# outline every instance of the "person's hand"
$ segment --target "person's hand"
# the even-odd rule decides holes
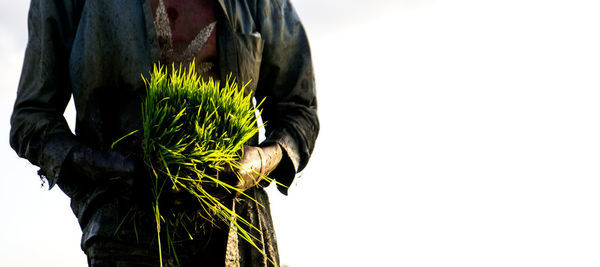
[[[241,190],[242,192],[257,185],[263,178],[266,175],[276,168],[282,157],[282,151],[279,145],[276,144],[263,147],[249,146],[245,146],[243,155],[237,163],[234,163],[240,168],[226,169],[224,173],[225,181],[236,188]]]
[[[278,144],[263,147],[245,146],[243,155],[235,164],[242,168],[228,168],[218,173],[218,178],[243,192],[244,191],[257,185],[262,180],[263,176],[267,174],[276,168],[282,157],[282,151]],[[179,187],[172,187],[164,197],[167,203],[172,203],[173,207],[183,209],[191,207],[195,207],[197,201],[194,196],[188,193],[183,189]],[[206,185],[205,189],[213,196],[221,200],[239,196],[240,192],[233,192],[221,186]]]
[[[76,146],[69,154],[66,160],[66,166],[71,173],[87,179],[96,184],[115,184],[127,186],[129,187],[133,185],[133,175],[135,171],[135,164],[133,160],[128,159],[121,154],[113,151],[109,152],[103,152],[84,146]]]
[[[243,155],[237,163],[234,163],[239,166],[239,168],[229,169],[225,171],[226,181],[231,185],[242,191],[244,191],[257,185],[262,179],[262,177],[265,173],[266,163],[264,159],[264,153],[261,148],[253,146],[245,146],[244,149]]]

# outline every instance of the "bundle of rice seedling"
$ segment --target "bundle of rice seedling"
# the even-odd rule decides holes
[[[160,243],[161,225],[170,223],[169,218],[161,213],[160,207],[172,207],[161,203],[160,195],[165,192],[180,191],[196,201],[197,213],[201,220],[206,220],[214,223],[219,221],[236,227],[240,236],[260,251],[255,242],[256,238],[249,233],[249,229],[256,229],[247,221],[239,216],[227,205],[223,203],[223,195],[216,192],[224,192],[229,196],[237,194],[245,195],[243,191],[231,185],[222,179],[224,170],[243,168],[237,164],[243,153],[244,144],[258,132],[256,115],[257,109],[253,106],[250,95],[244,95],[244,87],[238,87],[235,80],[227,80],[221,89],[219,82],[209,79],[206,83],[198,76],[192,62],[187,69],[173,66],[169,74],[166,67],[155,66],[149,78],[144,80],[147,88],[147,96],[142,106],[143,126],[143,146],[144,160],[153,175],[154,210],[158,236],[159,256],[162,264],[162,249]]]

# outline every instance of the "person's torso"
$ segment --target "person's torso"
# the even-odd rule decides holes
[[[77,114],[76,134],[81,142],[96,148],[107,149],[117,139],[133,131],[141,129],[141,102],[145,94],[145,86],[141,76],[149,74],[154,63],[162,60],[166,63],[174,63],[165,58],[164,34],[155,23],[159,0],[135,1],[107,0],[109,1],[85,1],[74,37],[68,66]],[[259,34],[253,33],[257,28],[254,18],[256,13],[254,5],[241,0],[209,1],[186,1],[164,0],[166,17],[171,28],[173,51],[186,51],[188,47],[192,47],[193,57],[180,61],[184,63],[196,58],[197,69],[204,69],[209,64],[209,75],[224,80],[231,74],[241,84],[252,82],[246,89],[247,93],[253,94],[260,69],[263,42]],[[134,147],[139,147],[139,137],[137,142],[125,140],[120,143],[122,150],[130,150]],[[193,42],[199,39],[206,42]],[[174,53],[181,56],[186,53]],[[128,140],[136,140],[134,136]]]

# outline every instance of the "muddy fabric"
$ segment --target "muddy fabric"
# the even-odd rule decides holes
[[[106,239],[96,239],[90,243],[86,250],[88,257],[88,265],[92,267],[126,267],[141,266],[154,267],[159,265],[159,254],[156,247],[143,244],[128,243],[122,241]],[[165,250],[163,256],[163,267],[191,266],[195,267],[202,266],[223,266],[223,259],[218,257],[205,257],[208,255],[219,254],[223,254],[224,247],[220,246],[207,246],[203,240],[187,240],[184,242],[180,242],[175,245],[177,254],[173,254],[170,250]]]
[[[154,26],[151,6],[144,0],[108,0],[104,1],[60,0],[54,1],[32,0],[29,15],[29,38],[16,100],[11,120],[10,144],[18,154],[40,168],[39,174],[46,179],[51,187],[56,183],[71,199],[71,206],[83,230],[82,248],[86,249],[93,240],[103,238],[139,244],[153,242],[155,225],[144,220],[151,216],[148,192],[141,186],[135,191],[94,184],[62,167],[63,163],[73,147],[81,144],[102,151],[107,151],[115,140],[135,130],[141,129],[141,101],[146,93],[141,75],[149,75],[153,63],[160,59],[161,51]],[[246,93],[255,95],[259,101],[266,97],[263,107],[263,119],[267,121],[267,144],[279,143],[283,148],[285,156],[278,168],[270,175],[284,185],[291,185],[296,173],[305,167],[311,155],[319,129],[316,95],[309,45],[301,23],[288,0],[217,0],[215,7],[217,22],[218,75],[223,81],[230,73],[243,83],[249,82]],[[276,245],[269,212],[249,203],[240,203],[238,212],[249,215],[251,223],[263,231],[264,247],[276,254]],[[114,150],[139,162],[141,151],[141,136],[137,134],[121,141]],[[77,112],[75,133],[71,132],[63,116],[64,111],[71,95],[74,100]],[[252,253],[243,242],[239,242],[239,256],[254,262]],[[263,188],[253,188],[252,193],[262,204],[268,202]],[[134,177],[142,184],[148,180],[143,170]],[[205,234],[210,227],[200,227],[199,235]],[[227,232],[226,226],[214,231]],[[254,139],[248,144],[256,145],[258,140]],[[286,187],[279,187],[280,191],[287,193]],[[242,266],[261,266],[254,263]]]

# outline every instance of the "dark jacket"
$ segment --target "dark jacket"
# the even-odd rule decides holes
[[[141,76],[149,74],[153,63],[158,61],[160,54],[149,3],[143,0],[114,0],[94,1],[74,0],[32,0],[29,15],[29,39],[17,96],[11,120],[10,144],[18,154],[40,168],[40,175],[46,178],[51,186],[57,183],[72,199],[72,207],[83,229],[82,246],[89,239],[99,235],[108,235],[115,223],[114,214],[96,218],[107,202],[118,201],[119,197],[95,197],[105,192],[92,185],[79,185],[76,177],[69,177],[68,172],[61,169],[68,154],[75,145],[82,144],[106,152],[113,141],[141,127],[141,101],[146,93]],[[254,94],[259,100],[266,96],[262,116],[266,123],[267,142],[278,142],[284,149],[284,160],[271,176],[284,185],[290,185],[296,173],[305,167],[310,157],[319,130],[316,95],[312,64],[307,38],[297,15],[288,0],[217,0],[218,67],[222,81],[231,72],[240,82],[250,82],[247,93]],[[119,144],[118,151],[132,157],[140,156],[140,138],[130,138]],[[77,112],[75,135],[71,132],[63,116],[65,108],[72,95]],[[256,189],[257,194],[264,194],[263,189]],[[281,192],[287,193],[286,188],[280,187]]]

